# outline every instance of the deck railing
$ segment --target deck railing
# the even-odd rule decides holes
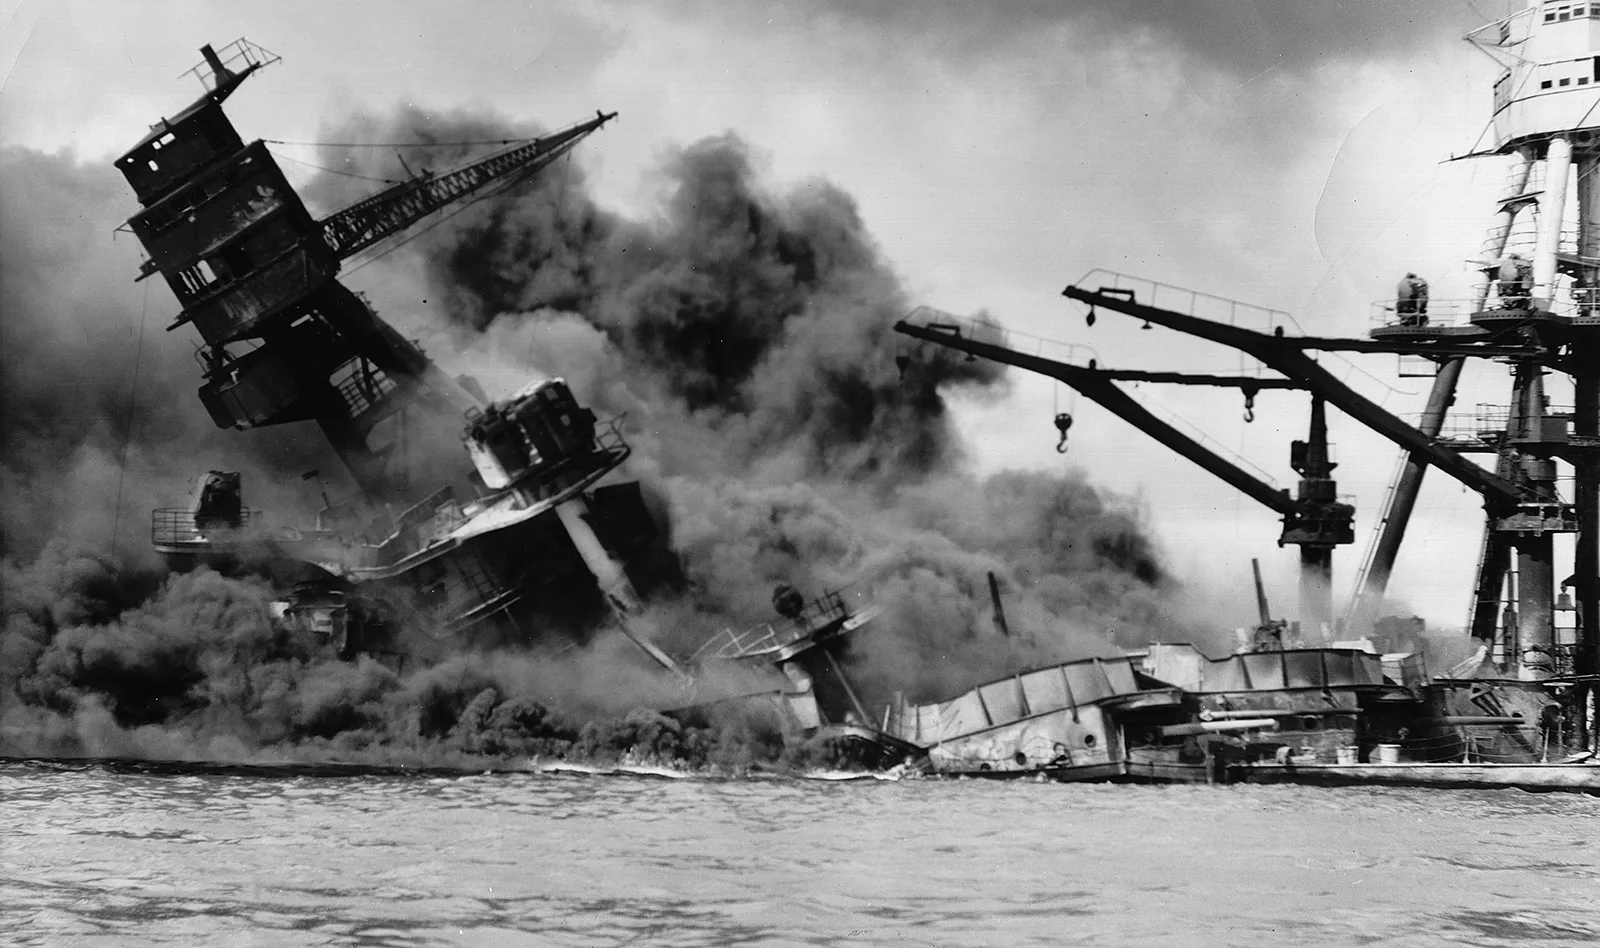
[[[195,545],[207,543],[214,537],[236,533],[250,523],[255,512],[247,508],[241,510],[238,524],[233,524],[220,520],[216,523],[202,526],[196,524],[194,511],[185,507],[175,508],[161,508],[152,511],[151,539],[153,544],[162,546]]]

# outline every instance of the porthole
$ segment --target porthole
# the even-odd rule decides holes
[[[1085,734],[1082,740],[1083,745],[1087,748],[1091,748],[1095,746],[1097,742],[1096,735],[1092,734]]]

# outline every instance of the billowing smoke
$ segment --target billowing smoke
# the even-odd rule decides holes
[[[163,332],[177,310],[171,294],[158,278],[135,285],[140,258],[137,240],[115,229],[138,208],[124,181],[107,163],[82,167],[66,157],[0,147],[0,348],[4,361],[0,376],[0,553],[29,561],[52,543],[124,558],[120,566],[146,561],[150,509],[181,504],[204,465],[247,471],[269,503],[293,505],[294,490],[274,490],[284,481],[298,488],[300,472],[313,467],[333,468],[318,440],[267,429],[249,441],[215,428],[194,394],[201,381],[193,343],[185,332]]]
[[[566,163],[492,201],[469,206],[406,244],[396,253],[426,277],[403,292],[430,303],[407,308],[411,328],[456,355],[451,370],[479,375],[493,394],[505,394],[534,372],[567,377],[580,398],[603,413],[626,413],[636,452],[633,470],[665,504],[673,540],[693,583],[687,611],[661,624],[669,643],[686,652],[711,628],[768,617],[772,587],[785,582],[812,593],[845,586],[887,606],[858,647],[856,671],[875,698],[899,689],[931,698],[1029,661],[1085,655],[1178,630],[1159,599],[1172,590],[1135,512],[1077,478],[1012,472],[980,483],[965,473],[943,396],[955,389],[997,394],[1004,382],[996,366],[948,350],[906,343],[891,327],[916,304],[869,235],[851,197],[825,181],[809,180],[780,191],[762,182],[758,155],[728,134],[676,150],[662,159],[654,212],[641,220],[606,211],[590,197],[581,172]],[[436,118],[405,111],[387,120],[363,118],[326,136],[335,140],[483,140],[530,133],[469,117]],[[325,149],[320,162],[372,177],[392,174],[394,159],[375,149]],[[998,639],[986,579],[999,576],[1018,635]],[[448,163],[427,146],[402,155],[407,165]],[[330,192],[315,197],[332,207],[351,195]]]
[[[1013,472],[980,481],[967,473],[947,412],[947,392],[998,393],[1004,382],[996,366],[932,347],[912,352],[890,329],[915,303],[873,242],[851,198],[823,180],[778,190],[763,182],[757,157],[731,134],[674,151],[660,166],[658,207],[642,220],[600,208],[570,162],[446,216],[371,266],[377,307],[450,372],[474,375],[497,398],[539,376],[562,375],[600,415],[623,413],[635,453],[631,468],[660,513],[690,585],[648,617],[663,647],[686,656],[717,630],[768,620],[776,584],[879,603],[883,612],[856,636],[850,668],[869,704],[899,693],[934,699],[1024,664],[1095,654],[1186,630],[1165,603],[1175,592],[1135,510],[1077,477]],[[694,719],[651,711],[758,686],[754,681],[718,680],[691,696],[612,637],[558,656],[459,654],[426,663],[337,662],[323,646],[270,620],[271,583],[202,570],[166,576],[99,534],[65,529],[84,504],[100,503],[112,474],[144,484],[123,506],[139,521],[147,495],[177,476],[151,459],[225,458],[270,499],[322,456],[315,432],[214,433],[195,404],[196,371],[170,336],[147,352],[137,401],[163,422],[128,425],[128,335],[94,345],[106,325],[134,326],[140,291],[104,275],[106,224],[57,237],[53,252],[1,258],[9,353],[33,353],[51,372],[7,377],[7,395],[30,409],[5,419],[5,625],[0,640],[0,747],[12,752],[235,759],[272,754],[400,762],[515,754],[665,757],[725,767],[797,753],[766,713],[714,705]],[[110,168],[75,168],[63,158],[7,151],[6,163],[59,183],[36,194],[6,190],[4,248],[43,246],[39,234],[132,205]],[[481,117],[435,118],[404,110],[330,129],[329,140],[444,142],[522,137],[530,131]],[[368,176],[394,176],[392,151],[331,149],[320,162]],[[321,177],[306,190],[313,211],[324,213],[361,194],[348,178]],[[418,147],[404,153],[409,167],[448,167],[464,150]],[[998,632],[988,575],[998,577],[1012,635]],[[172,304],[157,288],[145,344]],[[84,484],[62,474],[91,464],[104,471]]]

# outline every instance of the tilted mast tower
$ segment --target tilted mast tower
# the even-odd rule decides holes
[[[232,66],[206,46],[204,67],[195,68],[208,92],[175,116],[163,120],[116,162],[144,207],[128,223],[149,254],[139,279],[161,273],[183,309],[168,330],[191,323],[202,335],[205,379],[199,396],[219,427],[251,428],[308,420],[317,423],[364,493],[374,502],[410,505],[427,491],[410,473],[393,428],[442,413],[453,428],[474,399],[336,279],[343,260],[404,229],[428,214],[516,173],[527,173],[549,164],[613,116],[604,115],[441,175],[426,174],[359,201],[322,221],[313,219],[261,140],[245,145],[221,107],[245,79],[277,58],[242,39],[224,50]]]
[[[278,535],[254,535],[284,557],[309,563],[348,583],[387,584],[440,635],[489,624],[503,637],[527,637],[535,589],[570,586],[565,561],[580,557],[624,631],[664,666],[673,662],[629,627],[640,600],[623,566],[621,547],[641,547],[655,533],[634,485],[593,486],[630,455],[614,424],[600,426],[560,379],[539,382],[496,404],[449,377],[337,279],[342,261],[408,228],[434,212],[545,167],[616,116],[606,113],[447,171],[422,173],[316,221],[287,182],[263,141],[244,143],[221,107],[246,78],[278,58],[241,39],[218,53],[206,45],[197,74],[206,94],[153,129],[116,162],[143,206],[128,223],[149,254],[138,278],[162,275],[183,309],[169,329],[191,323],[203,338],[200,398],[218,427],[245,429],[305,421],[317,423],[361,492],[360,503],[324,511],[328,522]],[[243,516],[235,487],[231,510],[174,510],[156,511],[152,541],[165,554],[206,554],[236,548]],[[453,450],[412,450],[416,441]],[[596,511],[603,490],[612,499]]]

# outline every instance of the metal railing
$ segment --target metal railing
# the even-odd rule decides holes
[[[1474,289],[1484,293],[1483,311],[1504,311],[1531,310],[1531,302],[1534,297],[1548,300],[1539,312],[1565,318],[1588,317],[1600,317],[1600,291],[1590,288],[1574,287],[1569,279],[1558,278],[1556,285],[1543,295],[1539,289],[1525,284],[1505,284],[1498,280],[1474,285]]]
[[[1306,335],[1296,320],[1286,312],[1104,269],[1090,270],[1077,282],[1078,286],[1133,291],[1135,302],[1237,327],[1275,335],[1281,329],[1284,334]]]
[[[242,72],[250,68],[270,65],[281,61],[281,57],[244,38],[240,38],[216,51],[216,55],[225,68],[234,73]],[[180,76],[195,75],[207,91],[215,91],[218,87],[218,77],[205,61],[183,72]]]
[[[931,329],[953,329],[960,338],[998,346],[1020,354],[1044,358],[1082,368],[1089,368],[1091,363],[1103,369],[1097,352],[1092,346],[1055,340],[1011,329],[993,321],[969,317],[961,317],[923,305],[907,315],[906,320]]]
[[[152,511],[151,538],[153,544],[162,546],[197,545],[209,543],[214,539],[236,535],[250,523],[255,512],[248,508],[241,509],[238,524],[221,521],[197,526],[194,510],[187,508],[160,508]]]
[[[1437,436],[1440,440],[1481,442],[1494,446],[1511,427],[1512,422],[1510,406],[1498,404],[1480,403],[1470,416],[1447,416]],[[1546,422],[1563,420],[1571,417],[1573,409],[1565,406],[1548,406],[1542,415]],[[1412,425],[1420,425],[1422,413],[1413,413],[1402,417]],[[1547,426],[1541,432],[1550,431]]]
[[[1307,334],[1293,316],[1286,312],[1104,269],[1097,268],[1086,273],[1075,285],[1085,289],[1107,289],[1131,291],[1134,302],[1230,326],[1270,335],[1303,336]],[[1343,384],[1349,385],[1357,375],[1383,390],[1374,400],[1381,406],[1387,407],[1392,396],[1411,397],[1416,393],[1395,388],[1336,352],[1320,352],[1312,355],[1322,368]],[[1240,352],[1238,369],[1241,375],[1279,374],[1251,356]]]
[[[399,386],[394,378],[361,355],[340,366],[335,372],[335,387],[346,406],[352,419],[358,419],[380,405],[384,397]]]
[[[689,659],[693,662],[709,652],[711,658],[729,660],[766,652],[797,641],[828,624],[848,618],[851,614],[845,605],[840,590],[834,590],[810,601],[799,616],[787,623],[762,622],[739,632],[727,629],[709,639]]]
[[[534,468],[511,486],[514,490],[532,495],[534,503],[566,498],[583,489],[625,461],[632,451],[620,431],[623,414],[596,423],[592,452],[581,456],[565,456],[553,464]]]
[[[1509,411],[1508,406],[1480,403],[1472,415],[1464,418],[1459,415],[1447,416],[1440,428],[1437,437],[1444,440],[1463,440],[1496,443],[1509,424]],[[1420,424],[1422,413],[1406,416],[1407,422],[1416,425]]]
[[[1402,327],[1411,328],[1447,328],[1468,325],[1471,314],[1479,309],[1478,301],[1474,299],[1429,299],[1419,313],[1400,313],[1397,299],[1373,301],[1370,306],[1371,315],[1369,321],[1372,328]]]

